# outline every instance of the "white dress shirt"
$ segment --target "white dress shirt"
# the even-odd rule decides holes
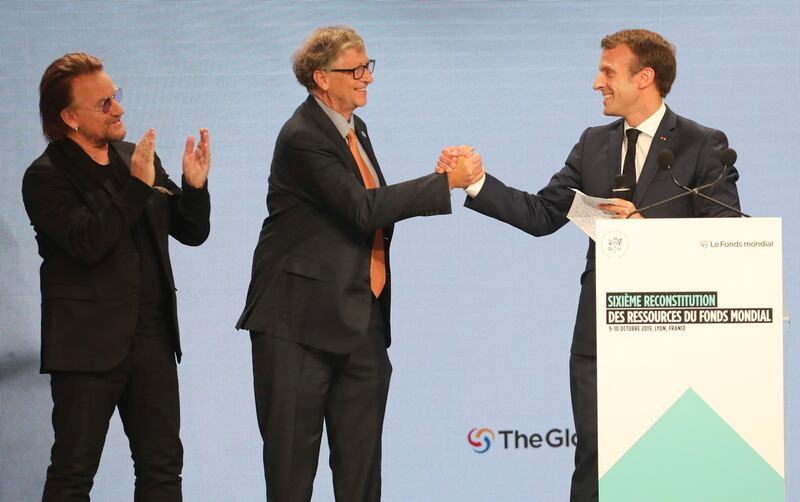
[[[636,180],[638,180],[642,170],[655,134],[666,112],[666,106],[663,102],[658,110],[636,127],[640,132],[636,142],[636,154],[635,158]],[[627,150],[627,135],[623,133],[622,154],[621,153],[620,175],[623,171],[624,161]],[[625,120],[624,125],[624,133],[632,127]]]

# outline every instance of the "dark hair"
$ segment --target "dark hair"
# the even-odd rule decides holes
[[[631,67],[631,73],[636,73],[647,67],[653,68],[655,75],[655,84],[662,97],[666,97],[670,90],[676,76],[676,68],[675,47],[659,34],[643,29],[633,29],[631,30],[624,30],[608,35],[602,39],[601,44],[602,49],[612,49],[620,45],[626,45],[633,53],[636,59],[636,67]]]
[[[69,53],[53,61],[44,72],[39,88],[40,99],[39,108],[44,136],[50,142],[65,137],[70,128],[65,124],[61,117],[61,111],[68,107],[72,102],[72,80],[79,76],[102,71],[103,65],[100,59],[85,53]]]

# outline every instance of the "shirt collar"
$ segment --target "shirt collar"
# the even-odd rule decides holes
[[[655,134],[666,112],[666,106],[663,100],[661,105],[656,112],[655,112],[635,128],[652,138]],[[632,127],[625,120],[624,125],[624,130],[625,132]]]
[[[347,138],[350,128],[354,129],[354,123],[353,116],[352,114],[349,121],[345,119],[342,115],[335,111],[320,100],[317,96],[312,94],[317,102],[325,113],[331,120],[343,138]]]

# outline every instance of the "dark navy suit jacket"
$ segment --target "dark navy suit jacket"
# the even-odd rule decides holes
[[[254,254],[252,274],[245,306],[236,328],[259,332],[335,353],[347,353],[358,345],[366,333],[371,310],[370,260],[374,231],[383,228],[386,254],[387,281],[379,300],[386,322],[386,344],[391,343],[389,324],[391,289],[389,253],[394,223],[410,217],[451,213],[450,197],[446,175],[433,173],[413,180],[387,186],[372,148],[366,126],[360,118],[354,117],[355,132],[378,175],[379,188],[367,190],[347,143],[311,94],[283,126],[276,141],[269,180],[267,203],[269,215],[264,221]]]
[[[548,185],[536,194],[527,193],[508,186],[488,174],[481,190],[475,198],[467,197],[466,207],[510,224],[537,237],[553,233],[567,223],[567,213],[574,197],[573,187],[591,196],[612,198],[613,178],[620,173],[624,122],[620,119],[607,125],[587,128],[570,153],[564,167],[552,177]],[[709,128],[677,115],[668,108],[653,139],[631,201],[638,209],[683,192],[671,179],[668,172],[658,167],[657,156],[662,150],[671,149],[675,158],[672,170],[677,180],[685,186],[693,187],[714,181],[722,173],[721,152],[728,146],[726,136],[720,131]],[[590,240],[585,271],[581,277],[581,291],[571,350],[575,355],[596,356],[595,268],[595,243]],[[739,215],[700,197],[688,196],[641,213],[647,218],[717,217]],[[729,168],[724,178],[707,194],[738,209],[739,199],[736,184],[738,174],[735,168]]]

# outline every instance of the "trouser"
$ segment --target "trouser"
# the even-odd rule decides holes
[[[324,421],[327,432],[335,498],[339,502],[373,502],[381,500],[381,435],[391,372],[391,366],[385,344],[385,326],[379,304],[374,300],[368,331],[362,343],[349,354],[335,354],[274,337],[261,332],[251,332],[256,407],[260,431],[264,442],[263,457],[268,500],[275,502],[306,502],[310,500],[319,457],[319,451]]]
[[[180,416],[177,371],[172,340],[169,336],[137,336],[123,362],[111,371],[98,373],[56,372],[51,375],[51,390],[53,402],[52,422],[55,436],[43,494],[42,502],[69,502],[88,501],[95,474],[98,468],[111,416],[117,407],[129,442],[134,465],[135,481],[134,502],[181,501],[181,473],[183,461],[183,450],[179,435]]]
[[[573,414],[577,436],[577,443],[575,457],[575,469],[572,478],[570,502],[598,502],[598,446],[597,391],[597,371],[596,356],[584,356],[572,354],[570,358],[570,382]]]

